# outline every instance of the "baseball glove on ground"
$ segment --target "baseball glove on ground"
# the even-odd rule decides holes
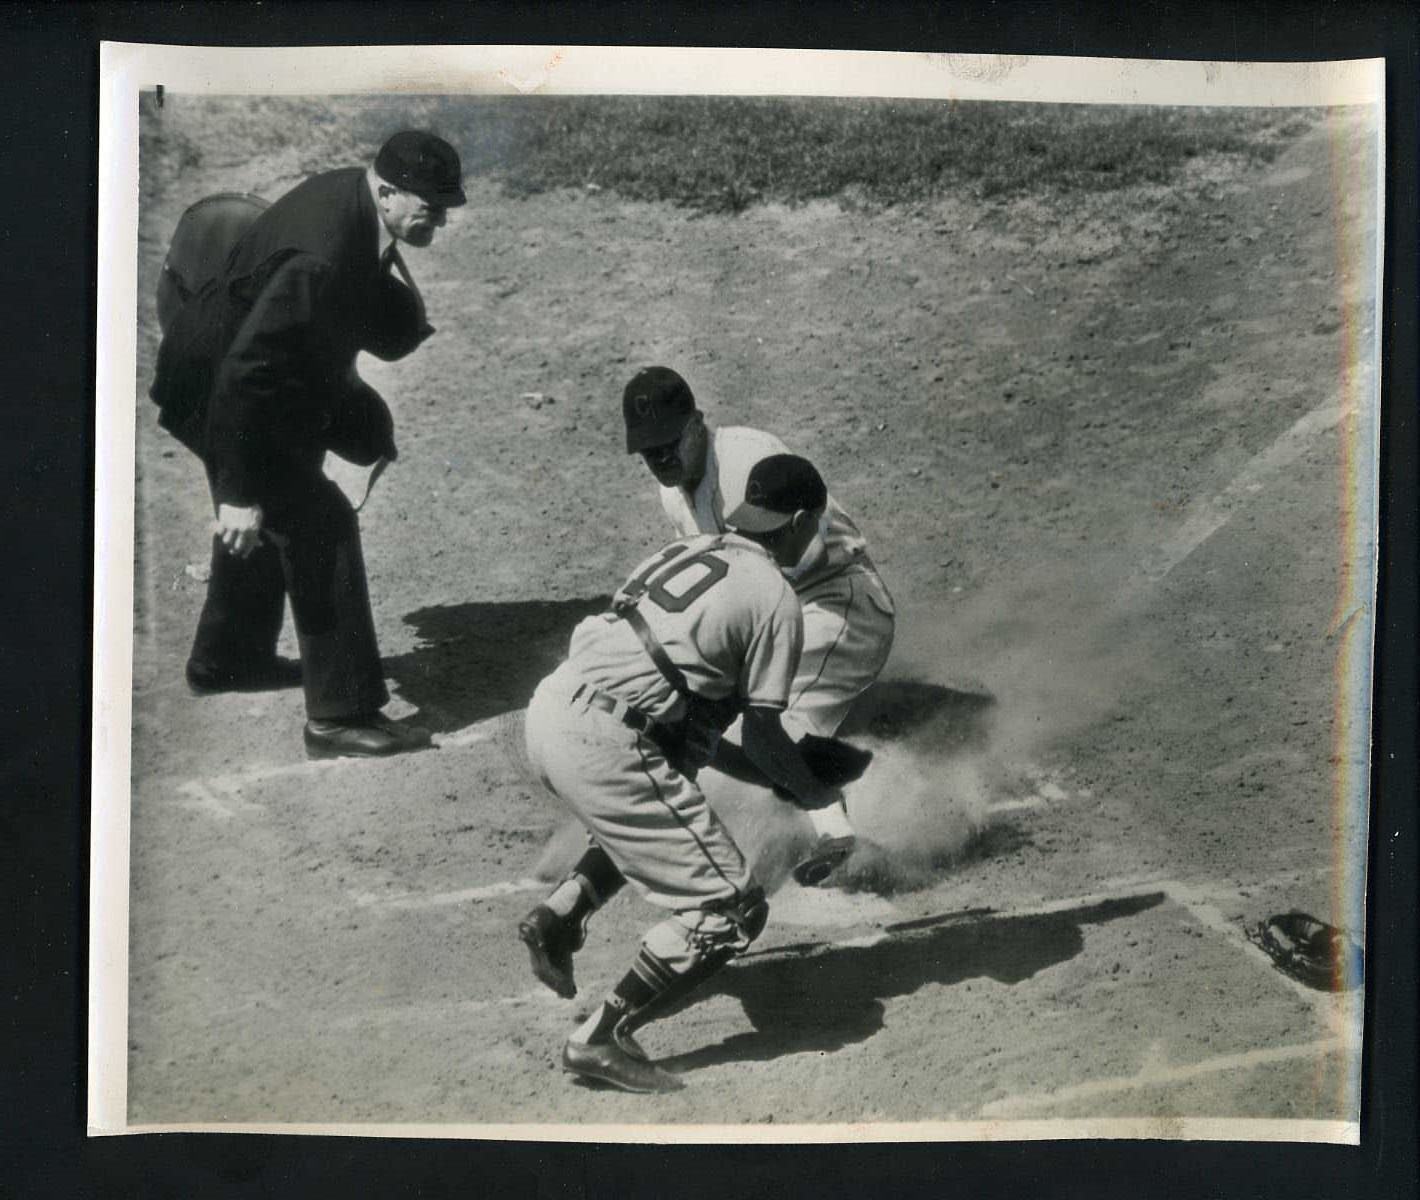
[[[1341,991],[1358,986],[1362,977],[1362,953],[1360,947],[1341,930],[1297,910],[1272,917],[1247,930],[1248,938],[1266,952],[1282,972],[1316,990]]]

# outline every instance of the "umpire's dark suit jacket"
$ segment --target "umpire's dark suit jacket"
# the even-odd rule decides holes
[[[354,374],[354,361],[361,347],[380,341],[380,324],[391,319],[386,299],[393,284],[378,262],[379,220],[362,167],[316,174],[264,210],[234,249],[223,276],[181,309],[160,348],[152,395],[163,411],[161,422],[204,457],[211,471],[215,498],[221,503],[275,507],[285,500],[295,480],[317,468],[326,449],[364,465],[394,451],[389,413],[377,394]]]
[[[270,539],[246,560],[236,560],[215,542],[207,596],[191,660],[211,671],[240,671],[243,664],[273,656],[288,593],[301,646],[308,712],[313,717],[338,718],[375,710],[387,700],[370,613],[356,519],[343,495],[319,468],[327,449],[364,466],[394,454],[391,417],[381,397],[355,374],[354,364],[361,347],[390,347],[390,321],[408,325],[417,305],[389,305],[391,288],[407,293],[380,265],[379,217],[362,168],[347,168],[313,176],[264,210],[231,252],[223,275],[192,297],[176,315],[160,347],[151,395],[161,408],[160,422],[203,458],[215,504],[261,505]],[[398,331],[399,350],[380,357],[399,358],[430,332],[419,311],[417,327]]]

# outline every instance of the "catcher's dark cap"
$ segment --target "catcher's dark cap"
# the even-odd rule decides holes
[[[676,440],[696,410],[693,394],[682,377],[670,368],[654,366],[641,369],[626,386],[623,396],[623,415],[626,428],[627,453],[634,453]]]
[[[746,482],[745,495],[741,503],[725,516],[725,522],[732,529],[753,533],[769,532],[785,525],[799,510],[820,510],[827,502],[827,488],[818,471],[807,459],[791,454],[776,454],[763,459],[753,465]]]
[[[429,204],[453,208],[466,203],[466,196],[461,183],[461,164],[458,154],[450,144],[430,132],[415,130],[397,132],[387,140],[376,157],[374,167],[377,174],[388,183],[419,196]]]

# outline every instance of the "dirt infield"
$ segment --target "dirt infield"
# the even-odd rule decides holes
[[[408,255],[439,333],[405,364],[361,366],[394,410],[401,454],[361,515],[377,627],[397,710],[439,732],[439,749],[393,762],[306,762],[299,693],[191,698],[181,673],[203,592],[209,509],[200,466],[139,406],[131,851],[129,1117],[130,1122],[815,1123],[1114,1117],[1155,1118],[1163,1136],[1183,1117],[1355,1119],[1360,1001],[1304,989],[1274,971],[1243,935],[1246,924],[1292,907],[1347,923],[1338,862],[1364,859],[1366,828],[1332,802],[1346,754],[1336,670],[1351,613],[1336,611],[1350,571],[1370,571],[1375,548],[1346,561],[1348,392],[1346,341],[1374,330],[1370,252],[1362,243],[1375,145],[1360,115],[1323,114],[1274,165],[1200,157],[1181,186],[978,205],[959,199],[875,211],[823,202],[718,216],[568,189],[510,201],[481,179],[432,250]],[[569,636],[665,533],[648,473],[622,452],[617,396],[638,364],[680,369],[714,422],[766,427],[812,458],[863,530],[900,610],[894,661],[852,726],[880,755],[849,804],[874,841],[831,892],[778,887],[765,936],[686,1009],[646,1031],[645,1044],[689,1085],[671,1097],[636,1097],[574,1084],[554,1067],[562,1036],[623,970],[651,911],[629,894],[600,914],[578,963],[579,999],[561,1002],[534,981],[512,928],[569,844],[563,814],[522,769],[519,712]],[[151,298],[167,237],[186,204],[218,189],[280,194],[311,164],[269,160],[143,165],[138,394],[145,395],[158,338]],[[774,885],[801,829],[789,810],[713,781],[706,786]],[[202,122],[175,97],[162,120]],[[362,473],[331,467],[355,491]]]

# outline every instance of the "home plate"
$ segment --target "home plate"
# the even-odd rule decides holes
[[[849,893],[837,889],[805,888],[789,879],[770,899],[770,919],[772,923],[823,928],[844,928],[893,920],[900,915],[894,906],[884,898],[867,893]]]

